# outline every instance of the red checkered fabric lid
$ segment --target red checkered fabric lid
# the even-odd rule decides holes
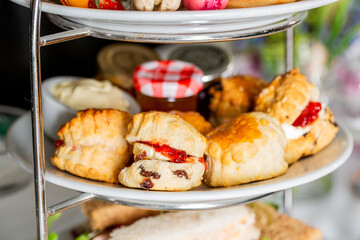
[[[177,98],[188,97],[196,94],[202,90],[203,86],[202,78],[204,74],[200,68],[191,63],[181,61],[173,60],[171,61],[149,61],[142,64],[135,69],[134,74],[134,85],[135,89],[145,95],[160,98]]]

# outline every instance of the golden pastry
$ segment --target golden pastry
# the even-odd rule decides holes
[[[267,83],[261,79],[248,75],[242,75],[229,78],[221,78],[221,90],[216,90],[215,88],[211,88],[209,92],[212,96],[209,107],[212,117],[217,125],[219,124],[226,123],[230,121],[240,113],[249,112],[253,110],[255,99],[260,91],[267,86]]]
[[[131,147],[125,139],[128,124],[131,119],[131,115],[127,112],[123,112],[119,110],[107,109],[98,110],[94,109],[86,109],[88,110],[78,111],[76,116],[61,127],[58,132],[59,140],[56,141],[56,149],[51,161],[53,165],[60,169],[81,177],[112,183],[118,182],[118,172],[125,166],[129,159],[131,154]]]
[[[205,119],[200,113],[192,111],[185,112],[174,110],[172,111],[170,111],[170,113],[178,115],[183,119],[195,127],[201,134],[206,135],[212,128],[212,127],[211,123],[205,120]]]
[[[288,165],[284,159],[284,148],[286,144],[286,139],[279,123],[276,119],[267,114],[258,112],[241,114],[230,122],[226,124],[221,125],[207,135],[209,147],[206,155],[206,159],[208,168],[205,173],[205,182],[209,185],[214,187],[227,186],[232,186],[244,183],[276,177],[284,173],[287,169]]]
[[[335,137],[338,130],[337,124],[335,123],[333,114],[330,109],[319,102],[319,91],[316,86],[306,81],[306,77],[300,73],[296,68],[285,74],[276,76],[270,85],[262,90],[256,101],[255,111],[259,111],[268,113],[279,120],[286,135],[287,139],[287,143],[285,151],[285,159],[289,164],[297,161],[302,157],[311,155],[316,153],[328,145]]]

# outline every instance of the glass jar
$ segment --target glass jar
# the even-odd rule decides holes
[[[140,65],[134,72],[134,84],[136,92],[136,98],[140,105],[143,111],[152,111],[150,110],[167,111],[175,110],[184,111],[196,111],[198,106],[198,94],[203,88],[203,84],[202,80],[203,74],[202,70],[193,64],[187,62],[174,60],[172,61],[151,61]]]

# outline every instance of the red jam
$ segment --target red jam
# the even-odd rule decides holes
[[[175,149],[170,147],[166,145],[155,144],[144,141],[139,141],[139,143],[143,144],[148,145],[154,148],[156,152],[159,152],[164,156],[169,158],[171,162],[178,163],[184,163],[187,157],[189,157],[186,153],[185,151]]]
[[[182,150],[178,150],[170,147],[168,145],[164,145],[156,144],[144,141],[138,141],[138,143],[144,144],[153,147],[155,151],[160,153],[164,156],[169,158],[171,162],[177,163],[181,163],[190,162],[189,159],[189,158],[193,160],[192,156],[187,154],[186,152]],[[203,164],[205,166],[205,170],[207,167],[206,163],[204,159],[204,158],[197,158],[199,162]]]
[[[295,121],[292,125],[295,127],[304,127],[314,122],[318,117],[318,113],[321,111],[322,107],[320,102],[309,102],[309,103],[302,112],[301,114]]]
[[[54,146],[55,144],[56,149],[57,148],[63,145],[64,143],[64,141],[60,139],[56,140]]]

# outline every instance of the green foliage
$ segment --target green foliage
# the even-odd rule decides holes
[[[52,232],[52,229],[53,223],[61,217],[62,213],[60,212],[48,217],[47,221],[48,227],[48,232],[49,232],[48,236],[48,240],[58,240],[59,238],[59,236],[54,232]]]
[[[90,238],[88,234],[87,233],[83,233],[85,234],[82,234],[75,239],[76,240],[90,240]]]
[[[326,46],[329,51],[330,57],[330,62],[333,58],[342,54],[347,48],[356,35],[360,34],[360,21],[359,16],[353,16],[359,13],[355,10],[360,7],[360,2],[357,0],[340,0],[332,4],[309,11],[309,13],[305,23],[307,27],[306,31],[311,35],[309,36],[320,41]]]

